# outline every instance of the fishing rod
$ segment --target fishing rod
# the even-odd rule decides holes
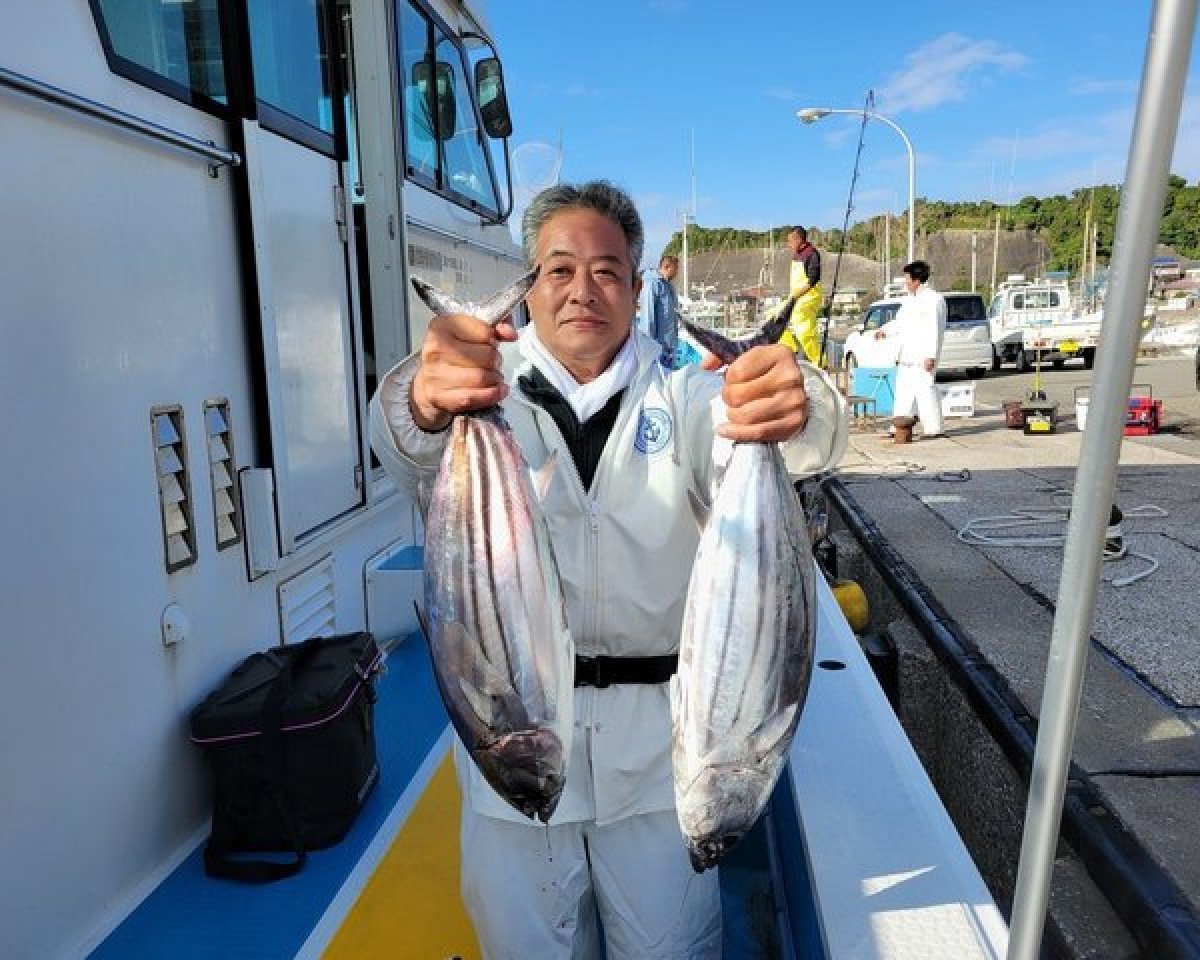
[[[1039,719],[1011,921],[1007,960],[1036,960],[1041,945],[1092,623],[1105,533],[1113,498],[1129,393],[1134,375],[1144,300],[1160,225],[1196,22],[1198,0],[1158,0],[1154,5],[1125,179],[1119,206],[1101,350],[1097,351],[1093,394],[1077,469]]]
[[[841,234],[829,297],[823,305],[826,323],[825,324],[818,356],[823,362],[823,366],[828,363],[826,350],[831,324],[832,304],[836,293],[842,260],[847,243],[848,225],[853,206],[855,189],[858,179],[869,113],[874,107],[874,93],[870,89],[867,94],[862,112],[860,131],[848,194]]]

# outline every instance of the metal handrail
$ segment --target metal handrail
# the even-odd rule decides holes
[[[141,134],[203,157],[216,166],[239,166],[242,161],[239,154],[175,130],[145,120],[4,68],[0,66],[0,84],[36,98]]]

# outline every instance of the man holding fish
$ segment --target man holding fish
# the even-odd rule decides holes
[[[720,908],[716,872],[692,864],[675,809],[670,681],[676,667],[689,583],[706,510],[734,444],[778,444],[791,475],[807,475],[833,467],[847,443],[844,405],[830,379],[780,344],[764,342],[742,352],[718,375],[718,358],[671,372],[659,364],[660,345],[634,329],[643,243],[642,223],[629,196],[606,182],[552,186],[533,199],[523,219],[524,255],[537,273],[526,278],[531,324],[520,331],[487,315],[510,305],[502,293],[471,313],[448,298],[427,297],[436,310],[421,349],[385,376],[372,403],[372,443],[383,465],[416,497],[434,487],[432,516],[451,495],[445,473],[460,422],[497,407],[535,481],[514,487],[489,476],[482,506],[460,528],[479,550],[493,548],[474,532],[498,497],[536,499],[535,534],[545,526],[557,571],[539,582],[560,590],[569,636],[556,622],[545,637],[520,638],[506,650],[508,674],[490,664],[452,705],[445,687],[462,660],[438,675],[449,710],[475,711],[474,723],[455,723],[460,739],[458,770],[463,791],[462,864],[464,898],[487,958],[599,958],[601,927],[607,958],[720,957]],[[574,687],[547,701],[570,704],[573,729],[555,738],[553,708],[543,729],[509,709],[488,742],[477,720],[512,699],[518,675],[555,676],[547,643],[574,648]],[[524,768],[511,780],[486,760],[514,747],[508,733],[525,723],[524,743],[545,756],[508,760]],[[438,661],[440,637],[461,635],[463,614],[431,609],[433,657]],[[470,590],[461,560],[443,576],[453,586],[433,601],[454,606],[453,593]],[[511,670],[514,652],[531,663]],[[492,559],[488,577],[506,575]],[[472,630],[503,629],[480,620]],[[554,748],[562,740],[562,767]]]

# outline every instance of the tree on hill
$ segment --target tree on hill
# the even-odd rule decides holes
[[[1042,198],[1028,195],[1007,208],[988,201],[933,201],[917,198],[917,229],[926,235],[943,230],[995,231],[998,217],[1000,230],[1030,230],[1046,245],[1045,269],[1078,271],[1083,257],[1085,221],[1096,225],[1098,264],[1110,261],[1120,188],[1113,185],[1098,185],[1074,190],[1070,196],[1058,195]],[[1200,259],[1200,183],[1189,187],[1184,177],[1169,176],[1159,241],[1187,259]],[[777,245],[792,225],[787,224],[760,231],[733,228],[692,226],[688,234],[689,252],[764,249],[773,239]],[[877,216],[851,225],[846,232],[845,252],[878,259],[883,248],[884,231],[888,218]],[[812,230],[814,242],[828,251],[842,248],[841,229]],[[890,244],[893,251],[903,250],[907,228],[905,216],[890,218]],[[677,231],[670,239],[665,252],[680,254],[683,236]]]

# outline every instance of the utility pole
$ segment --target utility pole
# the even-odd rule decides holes
[[[882,280],[881,290],[886,288],[891,278],[891,272],[890,233],[890,207],[885,213],[884,246],[884,272]]]
[[[1001,214],[998,210],[996,217],[994,235],[991,277],[991,295],[994,296],[997,289],[997,279],[999,236]]]
[[[977,274],[977,259],[978,237],[977,231],[973,231],[971,235],[971,269],[970,288],[972,293],[976,292],[977,286],[976,280]]]

